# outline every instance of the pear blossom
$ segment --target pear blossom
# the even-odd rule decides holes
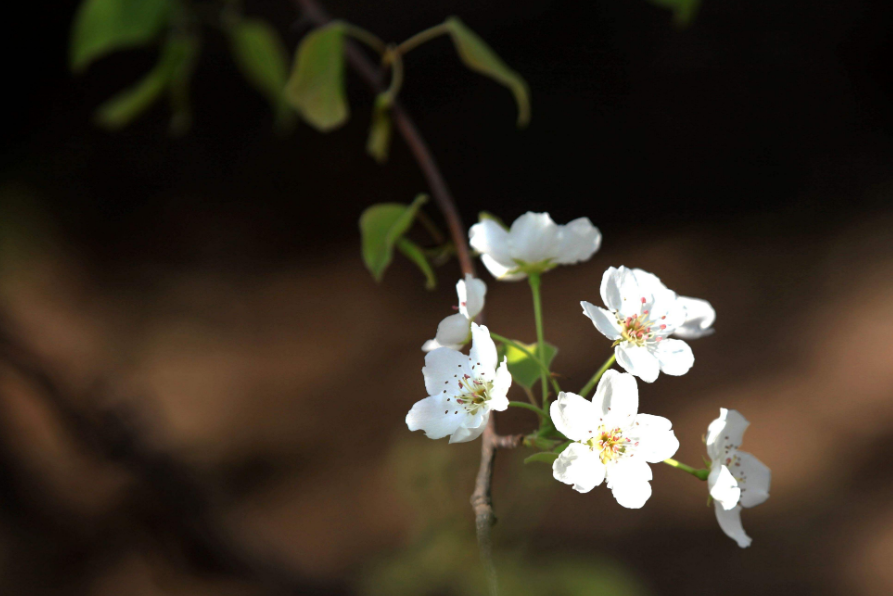
[[[599,307],[585,301],[581,302],[584,315],[588,317],[599,331],[614,342],[616,360],[626,371],[649,383],[656,381],[660,372],[676,376],[686,374],[693,364],[694,357],[688,344],[680,339],[668,339],[685,322],[686,310],[674,292],[653,281],[658,278],[647,272],[622,266],[618,268],[611,267],[603,274],[600,290],[601,297],[607,309]]]
[[[684,321],[673,332],[673,336],[684,339],[695,339],[709,335],[714,332],[712,326],[715,321],[716,313],[712,306],[708,301],[702,299],[676,295],[676,299],[684,311]],[[632,270],[642,285],[651,289],[668,290],[657,276],[637,268]]]
[[[741,520],[741,509],[759,505],[768,499],[771,479],[771,470],[751,454],[739,450],[744,432],[750,423],[737,411],[721,408],[719,417],[709,425],[706,437],[707,450],[711,461],[710,472],[707,480],[710,495],[714,502],[715,513],[719,524],[724,533],[737,542],[740,547],[745,548],[751,544],[751,539],[744,531]]]
[[[628,508],[641,508],[650,497],[652,473],[649,463],[657,463],[673,456],[680,445],[667,418],[638,413],[638,391],[634,376],[609,369],[601,378],[592,401],[573,393],[561,392],[550,408],[551,418],[556,428],[572,441],[553,464],[553,475],[556,480],[573,486],[578,492],[586,493],[605,481],[619,504]]]
[[[457,350],[461,349],[469,340],[471,323],[483,309],[487,288],[483,280],[477,279],[467,273],[465,279],[458,281],[456,287],[459,302],[458,312],[445,318],[439,323],[435,338],[426,342],[421,349],[428,352],[441,347],[447,347]]]
[[[492,219],[486,219],[472,226],[470,230],[470,245],[481,254],[482,261],[493,276],[500,280],[513,281],[525,278],[529,272],[544,272],[558,265],[566,265],[588,260],[599,249],[601,242],[601,232],[585,217],[576,219],[565,225],[557,225],[547,213],[528,212],[515,220],[508,230]]]
[[[508,406],[507,393],[512,381],[506,359],[497,367],[497,350],[487,327],[471,323],[472,346],[468,355],[447,347],[441,347],[426,353],[423,371],[428,397],[417,402],[406,415],[406,423],[411,431],[423,430],[428,438],[437,439],[450,435],[450,443],[467,442],[478,438],[485,429],[491,411],[504,411]]]

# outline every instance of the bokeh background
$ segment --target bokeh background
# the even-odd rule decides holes
[[[428,293],[413,265],[398,259],[378,286],[360,260],[357,218],[366,205],[385,201],[408,202],[426,186],[405,146],[396,138],[389,163],[380,167],[363,152],[373,98],[358,78],[347,78],[353,117],[344,128],[325,136],[301,124],[289,135],[276,134],[266,101],[242,81],[220,33],[208,29],[192,89],[193,125],[186,135],[171,137],[164,103],[115,135],[92,125],[94,107],[152,67],[151,49],[111,55],[77,78],[67,71],[68,36],[76,2],[28,3],[9,26],[0,192],[0,285],[3,329],[19,342],[0,362],[0,593],[20,595],[248,595],[274,593],[283,569],[294,594],[483,594],[469,503],[480,443],[449,446],[406,431],[404,414],[424,393],[421,346],[455,302],[456,262],[440,267],[438,289]],[[645,411],[670,417],[683,444],[677,458],[697,466],[704,452],[700,438],[721,406],[739,409],[753,422],[743,445],[773,469],[772,498],[743,516],[754,546],[742,551],[718,529],[702,483],[665,466],[655,467],[654,495],[643,510],[624,510],[604,488],[583,496],[553,481],[547,465],[523,465],[524,450],[499,453],[494,487],[497,558],[505,594],[865,594],[893,593],[893,370],[889,305],[893,299],[893,76],[890,58],[893,4],[882,0],[751,2],[706,0],[689,28],[674,27],[671,12],[642,0],[357,2],[331,0],[327,10],[395,42],[456,13],[530,83],[534,116],[528,129],[517,131],[512,97],[502,88],[463,69],[445,38],[411,53],[402,97],[439,161],[468,225],[485,209],[510,220],[528,210],[548,210],[559,223],[586,215],[604,232],[604,246],[589,263],[555,270],[545,277],[546,335],[561,348],[555,363],[566,388],[581,386],[610,353],[608,344],[579,312],[579,300],[597,301],[600,275],[608,265],[637,266],[655,272],[682,294],[707,298],[719,312],[715,335],[692,342],[697,362],[688,375],[639,386]],[[487,324],[500,334],[533,342],[534,329],[527,285],[495,282],[482,272],[489,284]],[[308,27],[288,0],[247,0],[245,11],[270,20],[293,49]],[[497,415],[500,432],[522,432],[534,422],[525,410]],[[137,430],[142,442],[93,440],[96,428]],[[220,544],[249,554],[250,566],[220,555]]]

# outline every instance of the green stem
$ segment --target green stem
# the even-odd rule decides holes
[[[414,35],[397,46],[396,50],[399,54],[404,55],[419,46],[439,36],[449,33],[449,28],[445,22],[422,31]]]
[[[537,406],[523,402],[514,401],[510,401],[508,406],[516,407],[529,410],[534,412],[541,417],[545,415],[543,411]]]
[[[544,365],[541,375],[542,396],[543,408],[545,409],[548,404],[548,385],[547,378],[551,377],[550,371],[545,365],[545,350],[541,298],[540,291],[541,281],[539,273],[529,273],[528,278],[532,293],[538,345],[537,349],[540,360]]]
[[[686,472],[701,480],[706,481],[709,475],[709,469],[696,469],[680,462],[674,459],[665,459],[663,463]]]
[[[531,353],[530,351],[516,341],[506,338],[493,332],[490,332],[491,338],[495,341],[511,346],[520,351],[538,365],[544,375],[547,375],[551,382],[556,394],[561,392],[559,384],[551,375],[549,369],[540,358]]]
[[[615,362],[617,356],[612,355],[587,383],[583,388],[580,393],[584,397],[590,393],[595,387],[598,382],[603,375]]]
[[[374,34],[362,28],[352,24],[341,21],[344,33],[363,43],[378,53],[384,55],[388,48],[386,43]]]

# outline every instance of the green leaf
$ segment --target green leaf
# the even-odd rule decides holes
[[[652,4],[669,9],[673,12],[673,19],[674,23],[677,27],[684,28],[692,23],[701,5],[701,0],[650,0]]]
[[[173,6],[172,0],[84,0],[78,9],[73,25],[70,49],[70,64],[73,71],[81,72],[92,62],[98,58],[114,51],[144,45],[156,38],[168,22]]]
[[[423,251],[423,249],[413,242],[404,237],[397,239],[396,245],[398,250],[418,266],[426,277],[426,289],[433,290],[436,286],[437,281],[436,276]]]
[[[536,382],[540,379],[542,370],[537,363],[521,351],[511,345],[505,344],[505,355],[508,360],[508,367],[514,381],[527,389],[531,389]],[[545,364],[548,368],[557,353],[557,348],[549,343],[545,343]],[[527,345],[520,342],[517,342],[535,356],[538,356],[537,347],[536,343]]]
[[[392,130],[392,126],[390,114],[390,99],[388,93],[384,92],[377,96],[373,110],[371,123],[368,137],[366,147],[367,152],[379,163],[383,163],[387,161],[388,156]]]
[[[298,47],[293,68],[286,86],[286,97],[289,102],[310,125],[322,132],[327,132],[345,123],[349,116],[349,108],[346,98],[344,76],[344,24],[333,22],[308,34]]]
[[[505,64],[502,60],[483,40],[456,17],[450,17],[445,22],[461,59],[469,69],[489,77],[509,88],[514,95],[518,109],[517,125],[522,128],[528,124],[530,117],[530,106],[529,93],[527,84],[521,76]]]
[[[541,462],[551,464],[557,459],[558,459],[559,455],[555,453],[545,452],[542,452],[531,455],[524,460],[524,465],[533,462]]]
[[[288,74],[288,53],[276,30],[263,20],[257,19],[239,19],[227,28],[232,55],[237,66],[247,81],[268,100],[280,120],[286,119],[290,116],[285,99],[285,90]]]
[[[97,123],[104,128],[115,130],[122,128],[148,109],[169,86],[182,75],[183,69],[193,60],[198,49],[196,41],[190,38],[173,38],[166,43],[156,66],[138,83],[112,97],[98,108],[95,117]]]
[[[568,447],[574,442],[569,440],[562,444],[557,448],[553,451],[555,452],[553,453],[560,454]]]
[[[362,239],[362,253],[365,265],[376,281],[380,282],[393,257],[393,249],[395,244],[411,226],[418,210],[428,199],[427,195],[421,194],[409,205],[395,203],[385,203],[371,206],[362,213],[359,223]]]

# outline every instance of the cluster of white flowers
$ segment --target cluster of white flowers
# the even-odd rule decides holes
[[[580,395],[562,391],[547,410],[553,426],[566,442],[554,452],[553,477],[584,494],[604,482],[621,506],[640,509],[652,495],[650,464],[666,461],[706,480],[721,529],[743,548],[751,544],[741,525],[740,509],[763,503],[768,497],[770,470],[752,455],[738,451],[747,422],[737,411],[721,409],[721,416],[710,424],[706,439],[711,469],[698,471],[671,460],[680,446],[668,418],[638,413],[639,399],[635,377],[652,384],[661,373],[677,376],[689,372],[695,360],[687,341],[711,334],[716,313],[708,301],[677,295],[650,272],[622,267],[609,267],[602,277],[600,293],[604,308],[582,301],[583,314],[591,320],[597,330],[613,342],[614,359],[627,373],[608,369],[601,375],[591,401]],[[422,346],[427,353],[423,370],[428,397],[416,403],[405,418],[410,430],[423,430],[432,440],[450,435],[450,443],[471,441],[481,435],[492,411],[503,411],[510,405],[507,394],[512,382],[507,359],[497,362],[497,350],[488,328],[473,322],[484,306],[486,283],[469,275],[457,283],[458,312],[440,321],[435,337]],[[470,229],[470,242],[491,274],[498,279],[512,281],[539,275],[557,266],[587,261],[601,246],[601,233],[587,218],[579,218],[565,225],[556,225],[547,213],[525,213],[507,229],[493,219],[483,220]],[[460,351],[470,338],[473,344],[467,356]]]

